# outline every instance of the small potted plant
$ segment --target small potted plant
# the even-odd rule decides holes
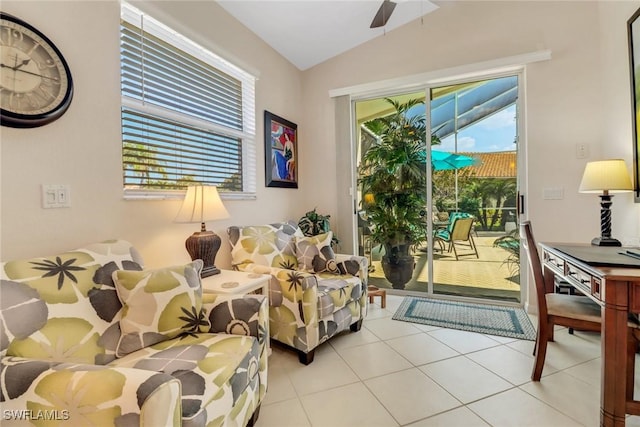
[[[305,236],[315,236],[330,231],[330,215],[324,215],[316,212],[317,207],[308,212],[299,220],[298,225]],[[331,245],[335,247],[339,244],[339,239],[333,234]]]

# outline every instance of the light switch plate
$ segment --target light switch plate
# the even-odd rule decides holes
[[[589,157],[589,145],[584,143],[580,143],[576,144],[576,158],[579,159],[584,159]]]
[[[53,208],[61,208],[70,207],[70,190],[68,185],[62,185],[42,184],[42,207],[46,209]]]
[[[546,200],[560,200],[564,198],[564,189],[561,187],[557,187],[555,188],[544,188],[543,191],[543,199]]]

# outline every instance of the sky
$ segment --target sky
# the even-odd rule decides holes
[[[485,152],[512,151],[516,149],[515,139],[516,135],[516,106],[514,104],[458,132],[458,152]],[[450,135],[442,140],[440,145],[433,146],[433,150],[455,152],[455,139],[454,135]]]

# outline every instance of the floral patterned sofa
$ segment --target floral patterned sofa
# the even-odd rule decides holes
[[[267,387],[267,304],[264,296],[221,296],[203,293],[200,281],[201,259],[185,265],[155,270],[143,270],[141,258],[133,247],[125,241],[109,241],[53,256],[0,263],[0,347],[1,353],[0,384],[3,415],[2,425],[137,426],[246,426],[255,423]]]
[[[256,226],[228,227],[233,267],[238,270],[271,275],[269,298],[270,335],[272,339],[297,349],[301,363],[307,364],[312,363],[315,349],[330,338],[349,328],[353,331],[359,331],[367,309],[366,303],[368,265],[366,257],[336,254],[331,249],[332,232],[308,238],[301,232],[296,223],[290,222]]]

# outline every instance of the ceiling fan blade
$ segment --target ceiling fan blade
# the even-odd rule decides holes
[[[376,28],[384,26],[387,22],[396,6],[396,3],[390,0],[384,0],[377,12],[369,28]]]

